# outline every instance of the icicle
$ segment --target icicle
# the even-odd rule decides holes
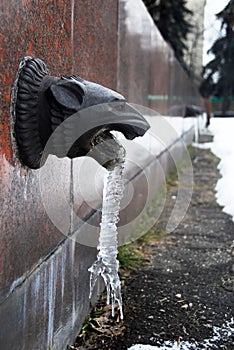
[[[124,165],[124,161],[125,149],[118,143],[119,150],[118,163],[112,170],[107,170],[104,181],[103,198],[101,228],[100,232],[97,259],[89,269],[91,273],[90,278],[90,298],[91,298],[98,276],[101,275],[106,286],[107,294],[107,304],[112,303],[112,316],[114,316],[114,312],[115,302],[117,302],[119,306],[121,320],[123,318],[121,288],[120,280],[118,273],[119,263],[117,259],[118,250],[117,231],[117,224],[119,220],[120,201],[123,195],[123,180],[122,180]]]

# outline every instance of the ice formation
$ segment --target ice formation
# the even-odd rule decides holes
[[[123,147],[119,145],[118,161],[114,168],[106,171],[104,182],[102,210],[102,217],[100,225],[101,229],[100,230],[97,259],[89,269],[90,273],[90,299],[92,295],[93,290],[99,275],[101,275],[105,284],[107,292],[107,304],[112,304],[112,317],[115,313],[115,302],[118,303],[120,314],[120,318],[123,319],[121,288],[120,280],[118,274],[119,262],[117,259],[118,250],[117,229],[117,224],[119,220],[120,201],[123,195],[123,179],[124,159],[125,151]]]

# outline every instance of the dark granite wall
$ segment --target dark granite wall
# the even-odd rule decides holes
[[[49,254],[51,250],[63,237],[54,227],[48,218],[41,203],[38,185],[37,171],[25,171],[13,156],[10,134],[10,111],[9,107],[11,86],[17,70],[19,62],[24,56],[30,55],[34,57],[39,57],[45,61],[52,75],[75,74],[97,81],[112,88],[116,87],[116,62],[117,10],[117,1],[109,1],[105,4],[101,1],[76,1],[72,2],[62,1],[2,1],[0,9],[0,41],[1,45],[0,64],[0,70],[1,92],[0,96],[1,114],[0,130],[1,134],[0,154],[1,160],[1,217],[2,243],[0,247],[0,298],[5,296],[11,284],[29,270],[42,257]],[[70,178],[70,168],[69,164],[64,167],[64,177]],[[67,183],[65,190],[69,198],[69,184]],[[109,21],[104,20],[109,15]]]
[[[61,0],[2,0],[0,6],[0,204],[1,208],[0,217],[1,222],[0,243],[0,350],[39,349],[38,344],[42,344],[41,350],[50,346],[54,335],[54,344],[63,344],[63,348],[56,345],[55,350],[64,348],[64,344],[74,338],[89,309],[88,290],[88,274],[87,269],[95,258],[96,249],[72,243],[55,227],[48,217],[43,205],[39,185],[39,171],[28,170],[22,167],[13,150],[11,140],[10,93],[20,59],[28,55],[44,59],[52,75],[73,74],[81,76],[120,91],[132,102],[152,107],[164,115],[173,103],[174,96],[179,94],[178,103],[187,103],[194,92],[184,73],[175,60],[171,51],[162,39],[146,10],[141,0],[95,0],[73,0],[69,1]],[[71,206],[73,200],[78,201],[81,212],[79,193],[75,199],[72,195],[71,178],[75,167],[67,158],[58,163],[54,163],[55,170],[63,174],[63,197],[58,197],[58,213],[64,209],[64,197]],[[68,212],[66,217],[62,218],[69,234],[71,232]],[[56,311],[53,320],[46,312],[52,308]],[[59,193],[58,185],[54,184],[50,192]],[[89,219],[97,225],[100,215]],[[69,292],[65,296],[61,294],[64,289],[64,283]],[[76,275],[74,281],[70,278],[72,274]],[[77,266],[78,276],[73,267]],[[14,311],[18,313],[15,318]],[[61,289],[56,285],[61,284]]]
[[[152,108],[161,114],[167,115],[169,108],[176,105],[189,104],[196,104],[200,99],[197,92],[176,60],[172,51],[162,37],[160,33],[155,26],[152,19],[146,10],[145,6],[141,0],[121,0],[119,3],[119,43],[118,88],[120,92],[126,96],[130,102],[147,106]]]
[[[74,26],[73,43],[73,74],[78,74],[87,79],[98,83],[113,89],[116,89],[116,72],[117,50],[117,21],[118,1],[114,0],[102,1],[85,0],[87,1],[74,1]]]

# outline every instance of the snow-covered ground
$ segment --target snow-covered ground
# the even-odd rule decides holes
[[[234,118],[213,118],[211,122],[210,129],[214,136],[214,140],[211,146],[211,150],[214,154],[220,158],[220,162],[218,168],[222,177],[220,179],[217,184],[216,188],[217,194],[216,193],[217,202],[222,206],[224,206],[224,212],[228,213],[234,217]]]
[[[216,197],[218,204],[224,207],[223,210],[226,213],[232,216],[234,222],[234,154],[234,118],[212,118],[210,126],[208,132],[211,132],[214,136],[214,140],[210,143],[194,143],[193,145],[200,148],[206,149],[210,148],[211,150],[220,160],[218,167],[221,177],[216,186]],[[202,122],[199,126],[202,126],[202,132],[206,132],[203,128]]]
[[[213,335],[210,339],[205,339],[202,344],[198,344],[197,342],[185,342],[183,341],[179,342],[177,341],[173,342],[169,341],[165,341],[163,345],[159,347],[157,346],[156,346],[137,344],[130,347],[129,350],[199,350],[197,349],[203,350],[210,349],[213,345],[214,347],[215,342],[222,340],[225,341],[233,338],[233,328],[234,320],[233,318],[230,322],[226,322],[220,327],[213,327]]]
[[[230,322],[226,322],[220,327],[213,326],[213,336],[210,338],[204,340],[202,344],[198,344],[197,342],[193,342],[181,341],[182,342],[175,341],[173,342],[169,341],[165,341],[163,345],[159,347],[157,346],[156,346],[137,344],[130,347],[129,350],[199,350],[197,349],[203,350],[210,349],[216,342],[220,342],[220,340],[225,341],[232,339],[234,330],[233,328],[234,320],[233,318]]]
[[[216,186],[216,194],[217,202],[222,206],[224,211],[232,216],[234,221],[234,118],[212,118],[208,132],[211,132],[214,136],[213,142],[208,144],[200,144],[200,148],[210,148],[215,155],[220,158],[220,162],[218,166],[221,176]],[[198,344],[195,343],[171,341],[165,341],[160,347],[156,346],[136,344],[129,348],[129,350],[183,350],[198,349]],[[217,340],[234,337],[233,336],[234,329],[233,328],[234,321],[233,319],[219,327],[213,327],[213,338],[204,340],[201,349],[206,349]],[[197,143],[195,146],[199,146]]]

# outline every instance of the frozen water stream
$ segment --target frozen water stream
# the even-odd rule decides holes
[[[125,149],[119,144],[118,164],[113,169],[107,170],[104,181],[103,195],[101,229],[100,232],[97,259],[89,269],[90,273],[90,299],[92,295],[93,289],[100,274],[105,282],[107,293],[107,304],[112,304],[112,316],[114,316],[114,312],[115,302],[117,302],[119,306],[121,320],[123,318],[121,288],[118,272],[119,264],[117,257],[118,251],[117,228],[117,224],[119,220],[120,201],[121,201],[123,194],[123,182],[122,178],[124,166]]]

